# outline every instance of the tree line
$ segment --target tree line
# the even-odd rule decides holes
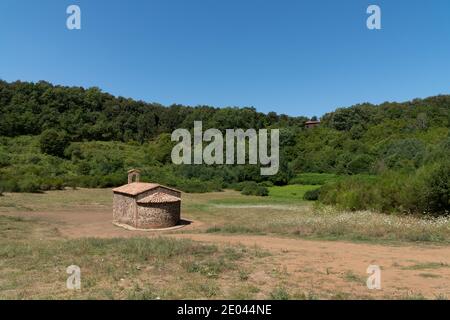
[[[140,167],[144,172],[144,178],[173,186],[190,192],[205,192],[230,187],[243,190],[257,190],[262,195],[268,193],[253,184],[263,187],[295,183],[297,173],[324,173],[337,175],[343,178],[326,185],[313,195],[324,203],[340,205],[348,209],[374,209],[383,211],[416,212],[448,212],[450,208],[450,95],[444,95],[398,103],[387,102],[377,105],[366,103],[339,109],[321,116],[321,126],[307,130],[304,125],[308,118],[258,112],[253,108],[216,108],[209,106],[192,107],[180,105],[165,106],[110,95],[97,88],[89,88],[56,86],[42,81],[37,83],[0,81],[0,191],[38,191],[68,186],[109,187],[126,182],[125,172],[131,167]],[[280,128],[280,169],[277,176],[262,178],[256,166],[176,166],[171,163],[171,131],[180,128],[192,129],[194,121],[202,121],[204,129],[257,129]]]
[[[49,128],[66,132],[71,141],[134,141],[142,143],[156,137],[162,133],[169,133],[178,128],[192,129],[194,121],[203,121],[204,128],[216,128],[222,131],[229,128],[256,129],[271,127],[289,127],[294,126],[301,127],[307,119],[306,117],[291,117],[274,113],[264,114],[256,111],[254,107],[239,108],[235,107],[223,108],[216,108],[209,106],[190,107],[176,104],[166,107],[156,103],[148,103],[122,97],[117,97],[103,92],[97,88],[91,88],[55,86],[47,82],[42,81],[35,83],[17,81],[12,83],[0,81],[0,136],[13,137],[23,135],[38,135]]]

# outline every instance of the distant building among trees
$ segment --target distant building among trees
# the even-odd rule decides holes
[[[316,127],[317,127],[322,123],[318,120],[311,120],[306,122],[305,123],[305,127],[306,129],[310,129]]]

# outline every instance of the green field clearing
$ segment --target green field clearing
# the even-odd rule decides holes
[[[319,186],[309,185],[286,185],[288,186],[277,187],[273,187],[269,188],[269,197],[275,200],[282,200],[280,199],[286,200],[290,202],[293,201],[303,201],[303,197],[306,192],[312,190],[317,189]]]
[[[284,187],[271,187],[269,197],[244,196],[235,191],[229,191],[200,194],[183,194],[182,214],[185,218],[201,222],[203,227],[188,232],[260,234],[271,234],[297,238],[381,242],[396,242],[450,243],[450,221],[449,217],[428,218],[405,215],[390,215],[367,211],[354,212],[338,210],[327,206],[320,206],[312,202],[302,200],[304,192],[318,186],[289,185]],[[77,189],[79,190],[55,191],[39,194],[7,194],[0,198],[0,212],[5,213],[26,211],[31,212],[62,211],[67,212],[112,211],[112,193],[110,189]]]
[[[319,185],[317,186],[324,185],[324,184],[338,181],[341,177],[340,176],[335,174],[319,173],[303,173],[297,175],[288,182],[291,184],[312,185]]]

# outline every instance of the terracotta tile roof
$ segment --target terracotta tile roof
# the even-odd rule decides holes
[[[130,195],[135,196],[142,193],[156,188],[161,186],[159,184],[149,183],[145,183],[135,182],[113,189],[113,192],[118,193],[126,194]]]
[[[182,200],[178,197],[173,196],[165,193],[159,192],[157,192],[142,199],[137,202],[141,204],[154,203],[168,203],[181,201]]]

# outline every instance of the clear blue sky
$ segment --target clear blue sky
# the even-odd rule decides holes
[[[321,115],[338,107],[364,102],[401,101],[438,94],[450,93],[450,0],[390,0],[386,1],[344,0],[139,0],[0,0],[0,78],[9,81],[19,80],[30,81],[46,80],[56,84],[84,86],[96,86],[112,94],[165,104],[178,103],[189,105],[206,104],[216,106],[252,106],[263,112],[275,111],[292,115]],[[382,31],[371,31],[366,28],[366,10],[369,4],[379,4],[382,10]],[[70,31],[66,29],[66,7],[71,4],[78,4],[82,11],[82,30]]]

